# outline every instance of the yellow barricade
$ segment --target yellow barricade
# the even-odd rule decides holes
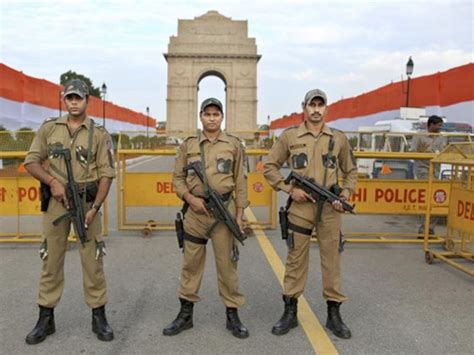
[[[0,243],[18,243],[41,242],[41,220],[39,182],[28,174],[22,164],[27,153],[26,151],[10,152],[0,151],[0,230]],[[108,217],[107,202],[104,205],[104,236],[108,233]],[[76,241],[75,236],[71,236],[69,241]],[[0,135],[0,140],[4,136]]]
[[[452,166],[452,173],[450,179],[450,198],[447,230],[443,246],[446,251],[441,251],[430,248],[428,244],[429,238],[427,227],[432,213],[432,205],[430,202],[426,211],[425,220],[424,243],[425,259],[428,264],[433,263],[434,259],[438,259],[466,273],[471,276],[474,276],[474,268],[468,266],[474,262],[474,143],[457,143],[448,146],[442,153],[431,161],[430,166],[430,176],[433,169],[433,164],[448,164]],[[433,193],[436,189],[435,185],[430,177],[429,184],[429,193]]]
[[[368,179],[359,179],[356,189],[349,202],[356,203],[356,213],[361,214],[413,214],[417,215],[424,214],[426,210],[429,197],[427,181],[419,180],[390,180]],[[433,185],[433,192],[431,195],[432,205],[436,205],[436,210],[434,214],[441,215],[447,215],[449,205],[450,185],[449,181],[436,181]]]
[[[429,203],[433,210],[432,213],[441,216],[446,216],[448,213],[450,197],[450,182],[446,180],[436,180],[433,184],[433,190],[428,192],[428,180],[415,180],[413,176],[413,161],[418,159],[425,160],[430,160],[435,157],[435,153],[397,152],[381,152],[355,151],[354,155],[360,165],[359,159],[363,160],[365,164],[370,164],[371,168],[369,171],[372,178],[363,177],[358,179],[357,185],[354,193],[351,197],[350,202],[355,205],[356,216],[348,218],[357,218],[357,215],[398,215],[402,216],[417,215],[425,215]],[[423,243],[422,235],[415,231],[411,233],[386,230],[378,232],[348,232],[344,234],[348,243]],[[444,239],[437,235],[431,235],[428,243],[443,243]]]
[[[178,142],[172,142],[168,137],[168,142],[174,144],[155,149],[117,149],[117,224],[119,230],[141,230],[144,236],[149,236],[153,230],[175,230],[174,219],[184,203],[177,197],[172,184],[172,172]],[[253,171],[248,173],[248,197],[252,207],[259,216],[258,222],[251,222],[252,228],[276,228],[276,194],[267,183],[263,176],[263,171]],[[246,154],[255,156],[267,154],[268,150],[256,149],[248,149]],[[127,137],[137,132],[128,132]],[[119,145],[121,140],[119,136]]]

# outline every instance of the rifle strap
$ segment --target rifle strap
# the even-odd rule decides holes
[[[90,121],[88,136],[88,150],[86,166],[86,175],[88,179],[90,176],[90,164],[92,157],[92,153],[93,133],[95,124],[93,120],[91,118]],[[83,204],[85,207],[86,201],[86,197],[87,193],[86,192],[87,184],[85,184],[83,190]]]
[[[335,141],[334,143],[334,136],[331,136],[328,145],[328,152],[326,158],[324,162],[324,172],[322,186],[324,188],[326,188],[328,166],[332,160]],[[322,211],[324,202],[323,200],[318,200],[317,203],[316,222],[320,222],[321,220]]]
[[[198,133],[198,137],[199,145],[201,156],[201,160],[202,170],[203,180],[206,196],[209,192],[209,186],[207,177],[206,173],[206,169],[205,154],[203,142],[201,144],[201,139],[202,131],[199,130]]]
[[[86,169],[87,177],[89,177],[90,171],[90,164],[92,157],[92,148],[93,138],[93,134],[95,123],[91,118],[90,120],[89,130],[88,139],[88,153],[87,158]]]
[[[205,191],[205,195],[208,196],[209,192],[209,186],[207,177],[206,172],[205,154],[204,147],[204,142],[201,142],[202,132],[201,130],[198,130],[198,139],[200,151],[201,160],[201,164],[203,180],[204,187]],[[208,229],[205,234],[208,238],[210,235],[219,222],[217,219]]]

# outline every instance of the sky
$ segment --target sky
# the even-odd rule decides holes
[[[412,78],[474,62],[473,45],[473,1],[423,1],[419,0],[385,1],[342,0],[324,1],[293,0],[187,1],[177,0],[45,1],[0,0],[0,62],[32,76],[58,83],[61,74],[70,70],[86,75],[99,87],[104,81],[108,88],[107,100],[145,114],[145,108],[150,106],[150,115],[160,121],[166,119],[167,63],[163,56],[167,51],[170,36],[176,36],[178,19],[193,19],[212,9],[234,20],[247,20],[249,36],[256,39],[258,54],[262,55],[257,67],[258,103],[257,122],[261,124],[284,115],[301,111],[301,102],[307,90],[318,87],[326,91],[330,102],[358,95],[376,88],[405,78],[405,65],[410,55],[414,60],[414,72]],[[200,84],[199,99],[209,96],[224,98],[224,83],[215,77],[207,77]]]

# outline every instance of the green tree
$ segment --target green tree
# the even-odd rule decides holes
[[[130,137],[127,135],[122,133],[120,139],[120,148],[117,141],[117,149],[130,149],[131,147],[130,141]]]
[[[166,137],[164,137],[152,136],[150,139],[150,147],[151,149],[155,149],[161,146],[165,145],[166,141]]]
[[[64,86],[69,80],[74,79],[79,79],[85,82],[89,88],[89,94],[98,98],[101,98],[100,88],[99,87],[95,87],[92,82],[89,78],[81,74],[79,74],[70,70],[68,72],[61,74],[60,79],[60,84]]]
[[[138,135],[130,139],[132,145],[132,149],[143,149],[147,147],[147,139],[145,135]]]

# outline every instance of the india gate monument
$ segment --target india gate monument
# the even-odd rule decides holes
[[[168,46],[168,52],[164,56],[168,64],[167,107],[167,135],[180,135],[193,134],[197,130],[198,104],[198,90],[200,81],[209,76],[216,76],[224,82],[226,94],[225,105],[226,131],[231,132],[253,132],[257,130],[257,64],[261,56],[257,54],[257,48],[255,38],[248,38],[248,24],[246,20],[233,20],[220,14],[216,11],[210,11],[192,20],[178,20],[178,29],[177,36],[171,36]]]

